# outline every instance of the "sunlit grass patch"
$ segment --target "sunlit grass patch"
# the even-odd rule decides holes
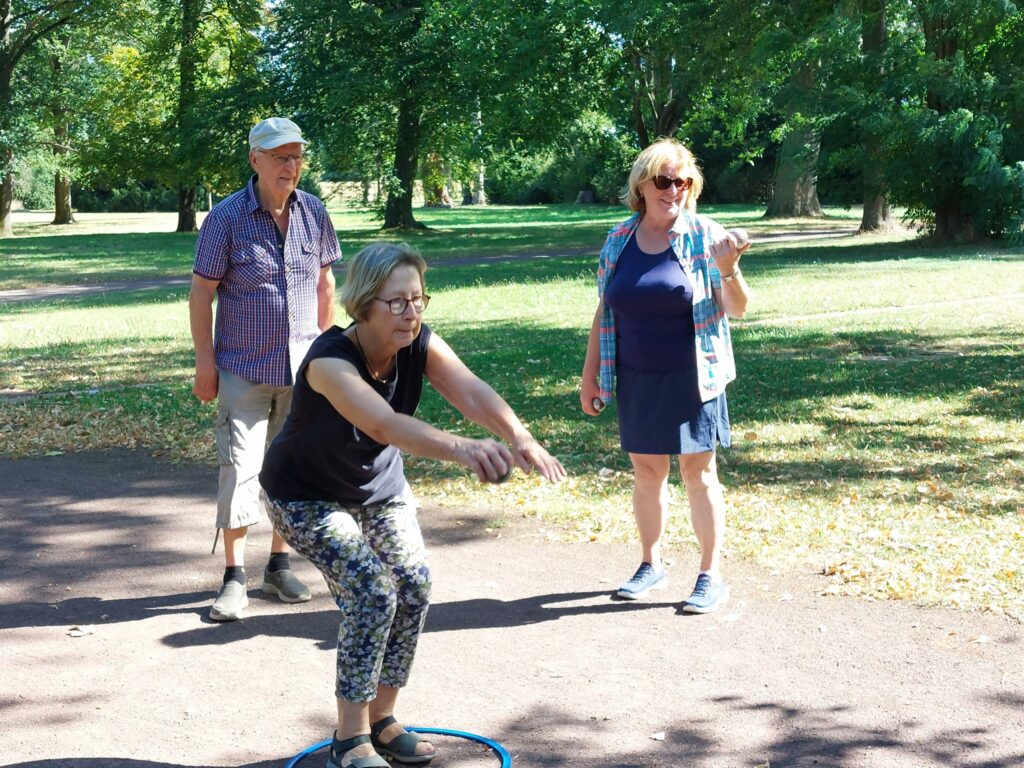
[[[1024,259],[1019,249],[973,247],[929,252],[902,237],[758,245],[743,261],[755,296],[748,317],[732,325],[740,377],[728,389],[734,446],[720,453],[721,476],[728,489],[727,558],[750,558],[771,567],[821,574],[823,591],[981,608],[1024,618],[1024,385]],[[511,516],[525,516],[547,537],[584,541],[634,540],[629,462],[618,446],[614,403],[598,420],[580,414],[577,391],[586,338],[595,305],[594,260],[608,222],[583,220],[604,213],[566,208],[544,212],[538,230],[555,231],[554,216],[580,226],[593,253],[513,262],[437,266],[426,273],[432,302],[426,319],[513,407],[568,468],[572,477],[558,488],[519,473],[502,486],[481,485],[461,467],[409,457],[407,467],[418,494],[458,515],[462,509],[485,509],[493,531]],[[16,456],[114,446],[140,447],[174,460],[213,463],[213,410],[191,397],[192,352],[184,290],[142,297],[126,294],[0,310],[0,387],[17,396],[0,398],[0,443],[3,455]],[[501,215],[528,229],[532,219],[510,210],[461,215],[435,243],[461,249],[492,232],[491,245],[507,247]],[[665,537],[678,560],[695,566],[695,549],[682,487],[672,479],[674,515]],[[438,426],[469,435],[483,434],[427,388],[419,415]],[[165,267],[149,242],[111,237],[96,247],[158,272]]]

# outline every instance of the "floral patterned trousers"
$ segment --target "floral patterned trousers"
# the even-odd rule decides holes
[[[312,562],[320,571],[342,614],[338,635],[336,697],[351,702],[366,702],[375,699],[377,686],[402,687],[407,683],[417,644],[428,609],[431,579],[413,497],[407,486],[405,494],[371,507],[348,507],[325,501],[285,502],[264,495],[269,516],[275,528],[294,550]]]

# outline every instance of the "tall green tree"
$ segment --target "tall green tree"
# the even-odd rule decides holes
[[[863,182],[863,208],[859,232],[870,233],[891,230],[894,226],[884,175],[882,139],[877,130],[878,121],[869,119],[862,120]],[[885,109],[870,95],[883,93],[882,86],[888,70],[886,61],[889,36],[888,31],[887,0],[863,0],[861,11],[861,45],[864,91],[875,110]]]
[[[1010,103],[1002,98],[1016,88],[991,54],[996,50],[1008,50],[995,40],[1008,41],[1002,33],[1015,28],[1020,12],[1012,4],[998,0],[914,0],[911,20],[920,40],[920,54],[911,69],[894,74],[914,84],[913,98],[905,99],[886,127],[889,183],[895,199],[907,207],[909,217],[926,225],[938,241],[967,241],[1004,234],[1024,207],[1024,169],[1020,143],[1021,125],[1014,123]],[[1020,51],[1020,45],[1010,42],[1010,47]]]
[[[471,161],[478,167],[492,146],[517,137],[539,142],[594,99],[591,59],[601,52],[589,46],[602,35],[580,22],[576,4],[565,0],[459,0],[444,3],[428,0],[358,0],[340,5],[330,0],[283,0],[276,8],[277,30],[271,55],[280,63],[292,107],[313,129],[332,165],[343,170],[382,164],[387,198],[383,211],[384,227],[419,227],[412,210],[413,185],[421,158],[430,152],[441,152],[448,161]]]
[[[110,0],[53,0],[38,2],[26,0],[0,0],[0,237],[10,237],[13,233],[10,214],[13,198],[13,171],[14,157],[18,147],[32,141],[31,117],[25,110],[26,94],[17,92],[16,73],[29,54],[36,51],[43,42],[95,22],[105,14],[114,14],[118,4]]]
[[[81,138],[88,133],[91,117],[87,104],[91,103],[97,73],[96,60],[111,39],[109,30],[90,29],[86,32],[70,28],[42,43],[27,57],[22,68],[23,75],[32,81],[32,87],[24,88],[26,96],[22,103],[23,117],[32,120],[31,140],[26,146],[46,150],[49,156],[42,166],[52,175],[54,210],[53,224],[74,224],[71,194],[72,181],[81,175],[79,151]]]
[[[335,3],[331,0],[285,1],[276,7],[277,28],[272,55],[280,59],[285,86],[294,98],[294,110],[332,157],[329,164],[345,169],[369,160],[360,145],[372,147],[368,156],[382,157],[382,145],[389,145],[390,171],[384,178],[387,200],[384,221],[385,227],[418,227],[412,212],[413,183],[418,165],[425,125],[444,118],[452,77],[453,45],[433,16],[434,4],[427,0],[381,0],[374,2]]]
[[[103,56],[97,91],[90,107],[98,122],[83,151],[83,163],[89,167],[91,183],[105,185],[151,182],[178,191],[178,231],[193,231],[196,227],[197,190],[201,187],[221,193],[238,184],[247,173],[245,135],[251,125],[276,107],[267,86],[270,76],[262,66],[264,14],[260,0],[147,0],[121,34],[121,41]]]
[[[820,0],[790,0],[777,5],[778,18],[783,22],[763,36],[761,43],[775,44],[780,58],[786,62],[787,82],[778,92],[777,103],[784,120],[780,127],[781,143],[776,154],[776,171],[771,196],[765,212],[766,217],[822,216],[822,211],[818,197],[817,186],[821,134],[829,116],[820,95],[831,85],[828,80],[831,35],[827,34],[834,9],[831,3]]]

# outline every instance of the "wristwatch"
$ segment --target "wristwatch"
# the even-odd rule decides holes
[[[741,270],[737,267],[732,274],[726,276],[722,276],[722,282],[725,283],[731,282],[741,275]]]

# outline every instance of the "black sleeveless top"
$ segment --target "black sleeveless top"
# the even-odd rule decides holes
[[[404,467],[400,451],[394,446],[381,444],[361,432],[338,412],[325,397],[311,388],[306,377],[307,366],[313,359],[333,357],[352,362],[364,380],[390,404],[395,412],[413,416],[420,400],[431,330],[423,323],[420,333],[410,346],[398,351],[396,368],[387,382],[378,382],[370,374],[354,342],[343,335],[343,330],[335,325],[317,338],[300,366],[293,392],[291,409],[284,426],[267,451],[259,478],[268,495],[280,501],[328,501],[350,506],[368,506],[386,501],[400,494],[405,486]]]

